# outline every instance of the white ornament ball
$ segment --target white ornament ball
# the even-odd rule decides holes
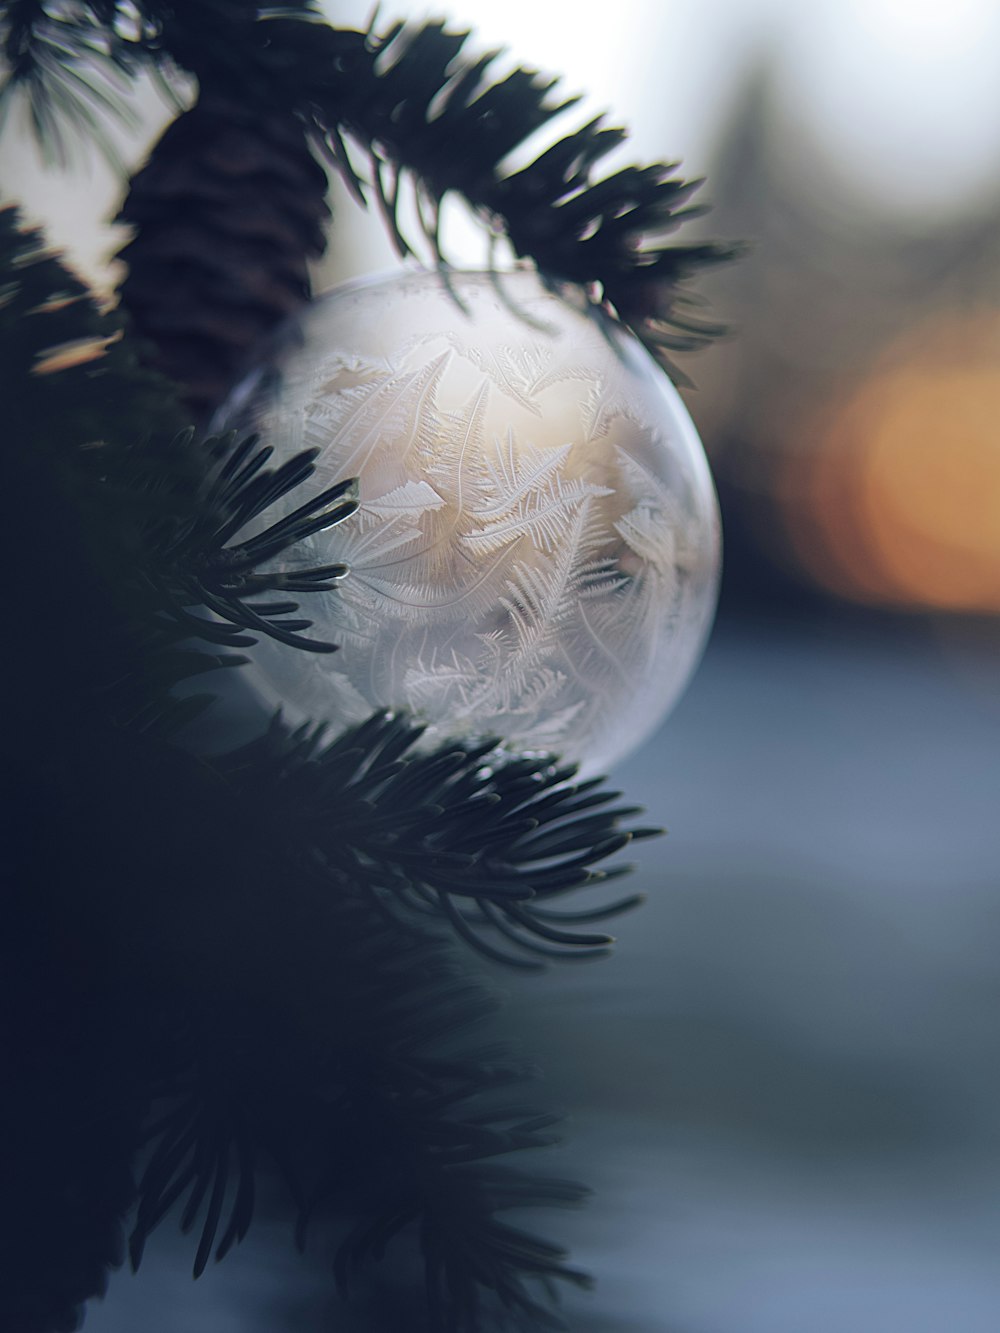
[[[345,285],[316,300],[288,336],[276,360],[238,390],[219,425],[252,424],[279,464],[305,448],[318,447],[314,492],[357,475],[361,508],[352,518],[309,539],[284,558],[283,568],[346,561],[351,570],[336,590],[302,597],[314,634],[341,645],[332,656],[308,653],[264,639],[251,652],[254,690],[293,721],[325,720],[337,727],[355,723],[381,708],[405,710],[428,724],[427,741],[497,735],[512,752],[552,751],[593,771],[604,769],[651,734],[677,699],[700,657],[715,607],[720,559],[719,519],[708,465],[693,424],[672,384],[632,335],[573,288],[550,291],[531,270],[509,272],[415,272]],[[304,503],[301,487],[268,513],[268,522]]]

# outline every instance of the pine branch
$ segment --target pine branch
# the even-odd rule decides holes
[[[734,248],[712,244],[664,245],[662,239],[703,210],[688,205],[697,185],[676,177],[676,163],[622,168],[602,178],[594,177],[595,166],[625,138],[625,132],[598,117],[560,140],[527,165],[512,171],[506,163],[513,152],[577,101],[556,97],[557,80],[520,67],[494,83],[489,72],[497,52],[474,58],[465,54],[468,32],[450,32],[442,21],[419,26],[398,24],[370,43],[372,60],[356,55],[345,78],[326,91],[316,88],[314,118],[330,158],[360,193],[369,193],[344,147],[344,132],[369,156],[373,186],[404,253],[410,245],[399,233],[395,205],[398,183],[387,200],[380,184],[386,171],[410,173],[430,208],[425,211],[425,238],[439,253],[437,231],[442,201],[451,192],[462,196],[496,228],[504,229],[517,255],[533,260],[544,275],[592,288],[664,362],[673,351],[691,349],[722,330],[693,316],[679,284],[700,268],[732,258]]]
[[[141,366],[118,311],[103,311],[87,288],[46,245],[40,230],[23,227],[16,207],[0,206],[0,379],[8,438],[27,454],[41,454],[74,465],[80,450],[96,441],[123,446],[147,439],[154,431],[172,434],[187,424],[168,381]]]
[[[147,692],[156,675],[160,702],[155,718],[177,725],[190,719],[191,702],[166,705],[169,687],[190,675],[223,664],[217,655],[176,654],[177,642],[192,638],[230,649],[248,646],[262,633],[292,646],[330,653],[334,646],[304,636],[311,624],[288,595],[333,589],[346,571],[341,563],[301,569],[284,575],[264,568],[311,533],[341,522],[356,509],[356,486],[348,480],[313,496],[285,518],[264,526],[268,507],[311,477],[316,450],[306,451],[277,468],[267,467],[270,450],[232,436],[201,441],[187,428],[167,382],[141,366],[118,314],[102,312],[88,291],[44,245],[39,232],[20,228],[16,209],[0,209],[0,348],[3,352],[0,388],[9,407],[10,437],[28,458],[48,459],[55,469],[51,480],[71,496],[86,534],[90,556],[133,620],[131,634],[147,663],[140,679],[123,682]],[[252,523],[259,531],[240,540],[241,533]]]
[[[627,868],[596,869],[597,864],[634,841],[659,831],[645,828],[626,830],[620,824],[639,808],[617,805],[619,793],[598,790],[601,779],[573,784],[574,766],[559,767],[550,757],[512,758],[499,754],[495,739],[470,747],[459,743],[427,754],[414,750],[423,729],[396,715],[378,714],[324,746],[319,729],[304,728],[289,735],[279,723],[256,741],[221,760],[222,769],[249,801],[267,805],[306,856],[315,856],[338,875],[362,886],[377,905],[407,920],[430,916],[447,922],[464,941],[489,958],[521,968],[538,968],[540,959],[591,957],[605,953],[614,939],[603,932],[574,929],[633,907],[640,900],[634,895],[590,911],[563,913],[547,904],[570,891],[616,878]]]
[[[227,647],[248,647],[262,633],[289,646],[330,653],[336,646],[303,635],[313,625],[286,594],[331,591],[348,571],[340,562],[282,572],[267,569],[268,564],[316,531],[331,528],[357,509],[357,485],[353,479],[338,483],[311,497],[286,517],[259,528],[269,506],[310,479],[317,450],[305,450],[277,468],[266,467],[272,449],[258,446],[255,437],[198,440],[190,429],[168,442],[152,442],[114,452],[98,451],[88,459],[96,474],[113,479],[94,487],[91,524],[94,531],[114,533],[114,543],[105,542],[104,561],[110,574],[115,568],[128,571],[121,590],[135,602],[136,613],[155,607],[173,625],[173,639],[193,637]],[[251,525],[261,530],[240,540],[241,533]],[[259,600],[277,592],[280,600]]]
[[[401,931],[397,924],[373,914],[364,925],[364,948],[351,957],[357,971],[351,980],[360,1030],[334,1075],[331,1094],[318,1127],[330,1150],[326,1166],[303,1192],[300,1241],[324,1213],[348,1207],[355,1220],[335,1251],[334,1272],[345,1295],[368,1264],[383,1260],[393,1243],[419,1245],[423,1257],[431,1326],[436,1330],[476,1330],[492,1301],[509,1315],[529,1317],[533,1327],[559,1327],[550,1310],[556,1280],[588,1285],[587,1276],[567,1266],[562,1249],[527,1232],[507,1226],[498,1215],[508,1210],[579,1204],[587,1192],[574,1182],[533,1176],[495,1163],[497,1157],[553,1143],[556,1119],[520,1102],[498,1099],[534,1075],[501,1050],[455,1049],[456,1034],[480,1022],[496,1005],[455,971],[451,956],[425,932]],[[356,887],[345,887],[340,903],[365,908]]]
[[[17,751],[52,830],[41,855],[29,826],[4,904],[35,903],[43,932],[73,907],[74,948],[103,941],[112,1014],[128,1013],[138,1057],[109,1088],[136,1117],[155,1080],[187,1067],[193,1079],[153,1129],[132,1242],[136,1262],[151,1231],[175,1207],[199,1234],[195,1271],[239,1241],[250,1223],[260,1159],[276,1160],[307,1220],[325,1204],[346,1202],[360,1221],[344,1244],[336,1269],[344,1282],[405,1230],[422,1246],[434,1323],[441,1329],[479,1329],[488,1300],[537,1324],[550,1318],[543,1296],[553,1278],[583,1281],[556,1247],[500,1220],[507,1208],[576,1202],[580,1187],[499,1168],[494,1158],[549,1142],[550,1117],[490,1099],[521,1076],[512,1065],[454,1047],[454,1034],[487,1006],[449,961],[443,925],[488,955],[523,966],[523,952],[592,956],[610,943],[603,933],[574,930],[636,901],[564,915],[548,903],[571,889],[617,873],[592,868],[645,831],[620,828],[632,810],[545,759],[509,760],[485,746],[416,753],[418,727],[381,715],[326,746],[312,729],[289,736],[279,727],[235,754],[203,761],[163,743],[193,707],[168,699],[176,681],[240,659],[186,648],[185,636],[236,649],[257,631],[308,648],[294,595],[333,586],[343,571],[336,564],[274,576],[266,566],[280,551],[354,507],[346,482],[268,527],[266,507],[310,474],[309,453],[277,469],[252,439],[195,443],[163,382],[140,371],[124,328],[6,215],[0,215],[0,330],[12,353],[7,363],[20,503],[14,551],[51,539],[17,584],[17,624],[30,628],[34,667]],[[427,197],[427,231],[433,238],[439,201],[453,188],[510,225],[516,245],[555,264],[608,264],[581,281],[610,283],[632,271],[628,198],[643,221],[677,219],[680,194],[642,173],[590,184],[589,167],[612,141],[597,130],[577,144],[587,162],[569,167],[556,154],[532,177],[503,175],[504,148],[555,113],[540,82],[522,71],[489,92],[486,59],[454,67],[466,38],[427,24],[412,56],[387,38],[338,33],[284,6],[267,28],[243,0],[51,6],[17,1],[2,11],[17,84],[47,97],[59,48],[77,73],[95,59],[125,71],[174,61],[217,84],[260,67],[262,95],[285,97],[349,171],[342,129],[373,154],[384,212],[395,219],[398,169],[415,173]],[[135,1119],[109,1117],[99,1162],[110,1164],[94,1253],[77,1225],[63,1254],[87,1259],[57,1300],[61,1309],[99,1288],[131,1184],[122,1147]],[[563,251],[541,221],[590,193],[575,240]],[[71,1074],[76,1066],[49,1031],[42,1052]],[[492,148],[477,184],[469,164],[475,136]],[[58,1183],[90,1178],[71,1171],[76,1139],[58,1164]],[[39,612],[40,594],[59,589],[58,615]],[[106,688],[105,706],[85,712],[96,681]],[[57,1189],[45,1197],[46,1217],[59,1212]],[[61,1002],[79,998],[64,976]],[[83,866],[92,898],[77,894]],[[54,1128],[63,1104],[49,1098]]]
[[[187,5],[168,7],[149,0],[138,7],[141,35],[121,54],[113,37],[106,55],[90,54],[116,69],[131,70],[138,58],[162,67],[172,61],[198,76],[204,92],[254,88],[253,99],[279,113],[293,111],[313,133],[318,147],[360,200],[374,200],[402,254],[412,247],[398,216],[401,179],[409,176],[415,184],[423,237],[442,263],[439,230],[441,204],[450,193],[463,197],[492,229],[505,232],[516,252],[554,280],[579,283],[612,308],[679,379],[670,355],[699,346],[722,330],[703,318],[683,283],[702,268],[732,258],[734,247],[708,243],[667,244],[665,239],[702,210],[689,204],[698,183],[681,180],[674,164],[627,166],[600,177],[596,167],[625,137],[623,130],[593,118],[520,168],[509,167],[511,154],[575,103],[576,98],[558,98],[558,80],[521,67],[494,82],[489,75],[497,54],[467,55],[468,34],[436,21],[418,25],[395,24],[380,36],[331,28],[308,6],[278,5],[262,15],[241,0],[213,0],[198,8],[200,29]],[[59,78],[40,55],[51,21],[31,16],[40,6],[19,0],[5,41],[14,85],[30,84],[41,106]],[[108,6],[81,6],[70,26],[94,46],[99,9],[121,16],[110,0]],[[36,116],[39,132],[51,135],[52,107]]]
[[[129,1243],[129,1253],[133,1269],[138,1269],[148,1239],[160,1222],[183,1200],[181,1230],[189,1233],[204,1212],[193,1269],[195,1279],[203,1273],[211,1256],[220,1261],[234,1245],[244,1240],[253,1218],[255,1195],[255,1143],[242,1105],[231,1089],[221,1089],[222,1097],[205,1096],[209,1080],[203,1076],[147,1130],[147,1138],[155,1143],[138,1186],[139,1204]],[[236,1190],[229,1191],[235,1166]],[[228,1216],[224,1219],[226,1200],[230,1193]],[[216,1245],[217,1236],[225,1219],[225,1228]]]
[[[6,111],[15,93],[24,94],[36,138],[60,166],[68,165],[67,128],[85,141],[96,143],[117,166],[117,157],[102,120],[108,116],[128,123],[131,114],[124,95],[135,66],[131,45],[116,34],[116,4],[96,3],[74,5],[75,12],[53,13],[52,6],[41,0],[9,0],[0,11],[0,43],[8,73],[0,90],[0,110]]]
[[[52,1302],[34,1312],[38,1333],[67,1321],[120,1255],[121,1216],[134,1190],[128,1159],[142,1109],[153,1095],[172,1097],[151,1127],[130,1247],[137,1264],[154,1229],[172,1213],[197,1234],[195,1270],[224,1255],[248,1230],[261,1169],[285,1179],[304,1226],[330,1204],[349,1209],[358,1225],[342,1250],[337,1270],[344,1282],[397,1234],[423,1249],[437,1327],[476,1328],[491,1298],[544,1321],[546,1284],[557,1278],[582,1281],[554,1245],[505,1226],[505,1208],[573,1202],[580,1187],[498,1170],[495,1157],[550,1141],[552,1118],[522,1106],[514,1091],[525,1071],[495,1054],[456,1049],[455,1034],[490,1011],[488,999],[456,969],[436,922],[410,913],[404,926],[364,875],[347,874],[350,819],[396,804],[414,847],[393,846],[386,862],[398,876],[431,864],[434,840],[417,827],[439,804],[455,823],[439,841],[456,892],[459,860],[471,860],[461,837],[460,804],[483,804],[476,831],[483,836],[492,810],[501,817],[502,847],[531,842],[518,810],[530,793],[544,800],[527,773],[484,788],[483,756],[409,763],[415,728],[383,718],[350,735],[326,765],[312,762],[310,743],[272,731],[259,748],[216,759],[197,758],[168,743],[178,716],[164,699],[177,679],[203,670],[202,654],[176,641],[161,596],[178,568],[206,579],[220,550],[236,551],[232,568],[214,569],[224,593],[317,519],[335,516],[346,497],[333,495],[240,542],[241,525],[263,519],[268,498],[288,481],[253,443],[149,434],[141,444],[82,431],[58,382],[70,369],[53,374],[48,406],[37,396],[9,462],[21,521],[5,534],[23,554],[33,540],[40,553],[13,590],[18,623],[31,627],[32,677],[15,691],[24,719],[12,751],[19,776],[14,865],[3,886],[5,921],[23,905],[32,927],[4,934],[14,966],[0,971],[12,994],[0,1015],[15,1014],[19,967],[36,976],[29,944],[63,932],[108,996],[96,1019],[65,965],[42,982],[55,1021],[3,1041],[4,1059],[23,1049],[53,1073],[16,1132],[38,1118],[41,1126],[7,1199],[22,1198],[33,1229],[23,1238]],[[67,274],[14,230],[0,286],[31,334],[18,354],[34,365],[33,305],[45,306],[63,334],[105,327],[86,296],[56,310]],[[96,1139],[69,1135],[40,1191],[39,1167],[62,1125],[61,1075],[92,1087],[92,1064],[111,1102]],[[128,339],[106,354],[121,373],[103,379],[108,404],[130,411]],[[37,614],[38,588],[67,590],[69,607],[55,624]],[[59,1192],[80,1179],[91,1207],[69,1217]],[[20,1317],[33,1288],[14,1282],[0,1304]],[[126,1034],[106,1057],[107,1012],[126,1018]],[[323,826],[333,820],[340,859],[323,855]],[[166,571],[144,596],[140,569]],[[91,1161],[108,1174],[99,1191],[89,1175]],[[15,351],[19,322],[3,326]],[[72,1034],[70,1059],[59,1042]]]
[[[298,1207],[300,1244],[332,1213],[353,1219],[334,1256],[334,1273],[346,1294],[363,1268],[397,1248],[421,1248],[427,1268],[433,1328],[477,1329],[479,1313],[491,1296],[544,1324],[548,1281],[586,1281],[566,1265],[560,1248],[500,1221],[507,1209],[574,1205],[585,1193],[578,1185],[500,1168],[496,1158],[553,1142],[555,1118],[525,1104],[520,1086],[534,1074],[502,1049],[466,1047],[459,1035],[491,1015],[497,1003],[457,969],[452,949],[425,929],[406,929],[378,912],[361,885],[346,881],[308,855],[308,849],[284,850],[263,807],[248,806],[244,789],[213,777],[204,763],[186,803],[215,805],[205,826],[245,828],[242,842],[229,840],[230,877],[205,896],[203,888],[182,890],[173,908],[182,916],[188,892],[201,894],[199,940],[192,950],[180,923],[162,944],[158,970],[167,976],[184,960],[187,983],[180,1046],[193,1057],[185,1082],[147,1131],[152,1147],[142,1177],[130,1251],[137,1266],[154,1230],[171,1214],[198,1236],[195,1275],[239,1241],[251,1222],[256,1183],[262,1172],[282,1178]],[[268,976],[250,1021],[246,980],[266,961]],[[281,948],[269,944],[280,929]]]
[[[288,86],[280,55],[271,50],[269,30],[261,18],[279,15],[306,24],[319,17],[311,0],[276,0],[264,11],[252,0],[65,0],[4,0],[0,8],[0,51],[7,75],[0,86],[0,115],[20,96],[25,99],[34,131],[41,145],[61,164],[66,164],[72,139],[96,144],[116,166],[121,166],[103,124],[108,117],[129,122],[132,116],[127,99],[130,84],[139,73],[152,73],[163,91],[180,106],[177,77],[184,71],[217,88],[233,88],[271,103]]]

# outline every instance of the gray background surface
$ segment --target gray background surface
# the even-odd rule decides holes
[[[993,1333],[1000,1327],[1000,961],[996,944],[1000,909],[1000,694],[995,643],[977,641],[976,627],[944,638],[926,623],[816,613],[801,621],[724,620],[689,693],[659,736],[615,774],[615,783],[671,829],[669,837],[642,845],[635,883],[650,895],[645,908],[620,922],[614,958],[500,986],[509,991],[505,1024],[547,1071],[537,1099],[571,1112],[567,1143],[544,1165],[585,1179],[598,1193],[587,1209],[546,1219],[547,1232],[571,1243],[575,1259],[599,1278],[594,1295],[568,1299],[571,1328],[583,1333]],[[318,1259],[298,1260],[284,1232],[263,1220],[244,1247],[194,1285],[189,1278],[190,1248],[166,1225],[150,1245],[141,1277],[119,1276],[87,1318],[92,1333],[253,1333],[286,1325],[377,1330],[419,1325],[361,1313],[337,1317]]]

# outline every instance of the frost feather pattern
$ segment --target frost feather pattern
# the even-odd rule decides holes
[[[302,544],[295,562],[346,561],[351,571],[336,592],[318,594],[308,607],[318,630],[341,646],[335,657],[310,658],[263,642],[254,651],[253,677],[263,694],[292,713],[346,725],[367,708],[403,708],[430,722],[429,737],[501,735],[512,750],[548,749],[593,764],[607,764],[656,724],[682,688],[701,649],[713,607],[718,566],[718,523],[711,483],[697,437],[671,385],[620,326],[582,301],[543,288],[533,273],[450,275],[447,287],[435,274],[407,274],[383,284],[342,288],[316,303],[251,405],[252,423],[280,461],[304,447],[317,447],[316,489],[357,474],[362,505],[353,519]]]

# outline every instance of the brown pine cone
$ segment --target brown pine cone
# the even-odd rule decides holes
[[[137,232],[119,254],[130,266],[119,293],[137,334],[146,342],[149,362],[176,382],[188,408],[204,420],[247,367],[253,349],[274,326],[310,298],[307,260],[321,255],[325,247],[324,227],[329,217],[326,174],[311,153],[303,125],[289,112],[245,104],[210,93],[170,125],[132,181],[119,217]]]

